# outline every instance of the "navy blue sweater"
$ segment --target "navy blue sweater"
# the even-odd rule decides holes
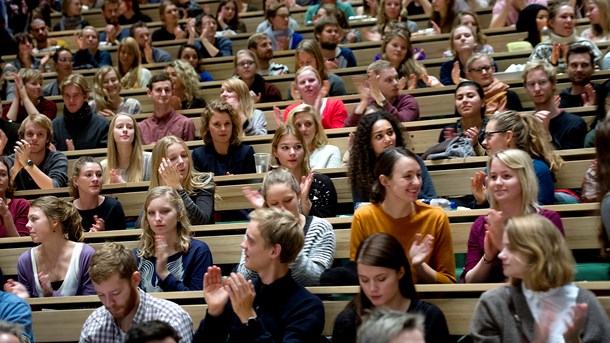
[[[233,311],[229,301],[222,315],[214,317],[206,313],[205,319],[201,321],[199,328],[195,334],[193,342],[282,342],[286,343],[307,342],[318,342],[325,324],[324,309],[322,301],[296,283],[290,273],[268,285],[263,285],[259,278],[254,281],[256,295],[253,306],[257,314],[256,324],[247,326],[241,323]]]

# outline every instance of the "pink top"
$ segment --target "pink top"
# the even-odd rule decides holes
[[[169,114],[160,118],[153,115],[138,124],[141,132],[143,144],[151,144],[156,142],[165,136],[174,135],[186,141],[190,141],[195,139],[195,127],[192,120],[172,110]]]
[[[515,8],[512,8],[508,14],[504,26],[508,26],[515,25],[518,19],[519,14]],[[506,6],[506,0],[497,0],[493,8],[492,13],[493,16],[496,16],[502,13],[504,6]],[[548,7],[548,3],[547,0],[526,0],[527,6],[531,5],[536,4]]]
[[[29,236],[30,234],[29,229],[25,227],[28,221],[27,215],[28,216],[30,205],[28,201],[24,199],[12,199],[9,203],[7,207],[13,218],[13,222],[15,223],[16,229],[20,236]],[[4,225],[0,220],[0,237],[7,237],[6,229]]]

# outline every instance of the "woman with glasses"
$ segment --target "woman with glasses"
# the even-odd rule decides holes
[[[256,103],[276,102],[282,100],[282,96],[280,90],[272,83],[265,80],[262,76],[257,73],[258,66],[256,57],[252,51],[248,49],[238,51],[235,57],[235,64],[234,64],[236,76],[246,83]]]
[[[564,229],[559,214],[553,211],[541,208],[538,202],[538,186],[532,160],[526,152],[516,149],[509,149],[495,153],[489,160],[487,166],[488,171],[487,184],[489,190],[491,207],[487,215],[479,216],[471,226],[468,242],[466,261],[461,277],[462,282],[471,283],[496,282],[504,282],[505,278],[502,272],[502,265],[498,255],[502,248],[502,238],[504,231],[504,223],[509,218],[534,213],[542,215],[552,221],[559,231],[563,234]]]
[[[546,61],[555,66],[558,73],[564,72],[566,68],[567,58],[567,52],[570,46],[574,44],[588,46],[591,50],[595,58],[595,62],[598,63],[603,55],[596,45],[587,38],[577,37],[577,32],[575,28],[575,8],[566,1],[559,1],[549,8],[549,14],[548,27],[550,31],[548,40],[537,44],[528,61],[541,60]]]
[[[265,14],[266,18],[272,25],[263,32],[267,33],[271,40],[273,51],[291,50],[296,49],[299,43],[303,40],[303,36],[291,29],[288,24],[289,24],[290,13],[288,7],[282,2],[273,5],[267,9]]]
[[[543,205],[554,204],[554,174],[563,166],[563,160],[556,152],[550,142],[550,136],[540,120],[532,114],[509,111],[494,113],[489,119],[482,144],[489,156],[506,149],[521,149],[530,155],[538,182],[538,204]],[[486,173],[480,170],[471,180],[471,189],[478,205],[483,205],[487,200],[487,188],[484,184]]]
[[[71,75],[73,71],[73,56],[69,49],[63,48],[57,49],[52,57],[54,64],[55,70],[57,74],[57,78],[53,81],[43,87],[43,96],[50,96],[61,95],[60,86],[64,79]]]
[[[509,85],[506,84],[494,77],[495,65],[492,57],[483,53],[475,53],[466,61],[466,78],[477,83],[483,88],[484,96],[482,99],[486,107],[485,114],[490,115],[498,111],[510,110],[519,111],[523,110],[520,100],[517,94],[509,89]]]

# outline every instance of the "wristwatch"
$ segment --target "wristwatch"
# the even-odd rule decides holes
[[[31,159],[27,161],[25,166],[23,166],[27,169],[29,169],[33,167],[34,165],[34,163]]]
[[[387,99],[383,98],[378,104],[379,106],[384,107],[388,104],[388,103]]]

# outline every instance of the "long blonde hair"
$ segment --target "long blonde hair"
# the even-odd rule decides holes
[[[234,77],[227,79],[223,82],[221,87],[226,88],[233,91],[237,94],[240,108],[246,116],[249,121],[252,117],[252,114],[254,110],[254,101],[250,95],[250,91],[249,88],[245,82],[238,78]]]
[[[192,103],[194,98],[203,98],[202,92],[199,88],[199,76],[197,73],[189,63],[181,59],[177,59],[170,63],[167,67],[172,67],[175,71],[178,78],[182,84],[184,89],[185,99],[188,104]]]
[[[106,74],[114,70],[116,77],[119,78],[119,74],[116,68],[112,66],[102,66],[96,73],[93,80],[93,98],[95,105],[95,109],[99,112],[105,109],[110,109],[111,100],[106,90],[103,86],[103,80]],[[119,85],[119,93],[121,90],[121,85]]]
[[[292,109],[289,113],[286,122],[293,126],[296,128],[296,119],[299,114],[306,114],[310,116],[314,123],[315,129],[315,133],[312,142],[312,150],[316,150],[318,148],[328,144],[328,138],[326,134],[320,119],[320,115],[316,112],[312,106],[305,104],[301,104]]]
[[[180,196],[173,188],[166,186],[161,186],[150,189],[147,195],[144,206],[144,214],[142,222],[142,232],[139,243],[139,257],[149,258],[155,255],[155,234],[152,229],[148,220],[147,210],[152,200],[163,197],[167,199],[171,205],[177,212],[177,224],[176,228],[178,239],[174,247],[178,253],[186,253],[190,247],[191,232],[190,227],[190,222],[188,218],[188,213]]]
[[[134,127],[134,139],[132,143],[132,152],[130,158],[130,162],[125,172],[126,182],[136,182],[143,181],[144,162],[143,151],[141,140],[141,133],[135,118],[123,112],[122,112],[113,117],[109,126],[107,154],[106,164],[103,169],[103,183],[106,184],[110,183],[110,178],[109,171],[112,169],[120,169],[118,148],[114,138],[114,128],[116,124],[116,120],[121,116],[125,116],[131,119]]]
[[[173,144],[180,144],[187,153],[189,150],[185,142],[181,139],[175,136],[170,135],[163,138],[156,142],[152,152],[152,161],[151,166],[152,170],[151,175],[149,190],[157,187],[162,186],[160,177],[158,171],[162,158],[166,157],[168,147]],[[181,183],[182,187],[191,195],[195,190],[214,190],[213,173],[203,173],[194,171],[192,162],[189,158],[189,165],[185,176]]]
[[[122,49],[128,49],[134,56],[134,60],[128,70],[122,70],[122,67],[120,63],[118,63],[118,69],[119,73],[118,75],[121,81],[121,85],[126,89],[133,88],[141,88],[148,85],[141,85],[139,82],[139,77],[141,69],[141,55],[138,43],[134,38],[130,37],[125,37],[120,43],[118,49],[119,56]]]

